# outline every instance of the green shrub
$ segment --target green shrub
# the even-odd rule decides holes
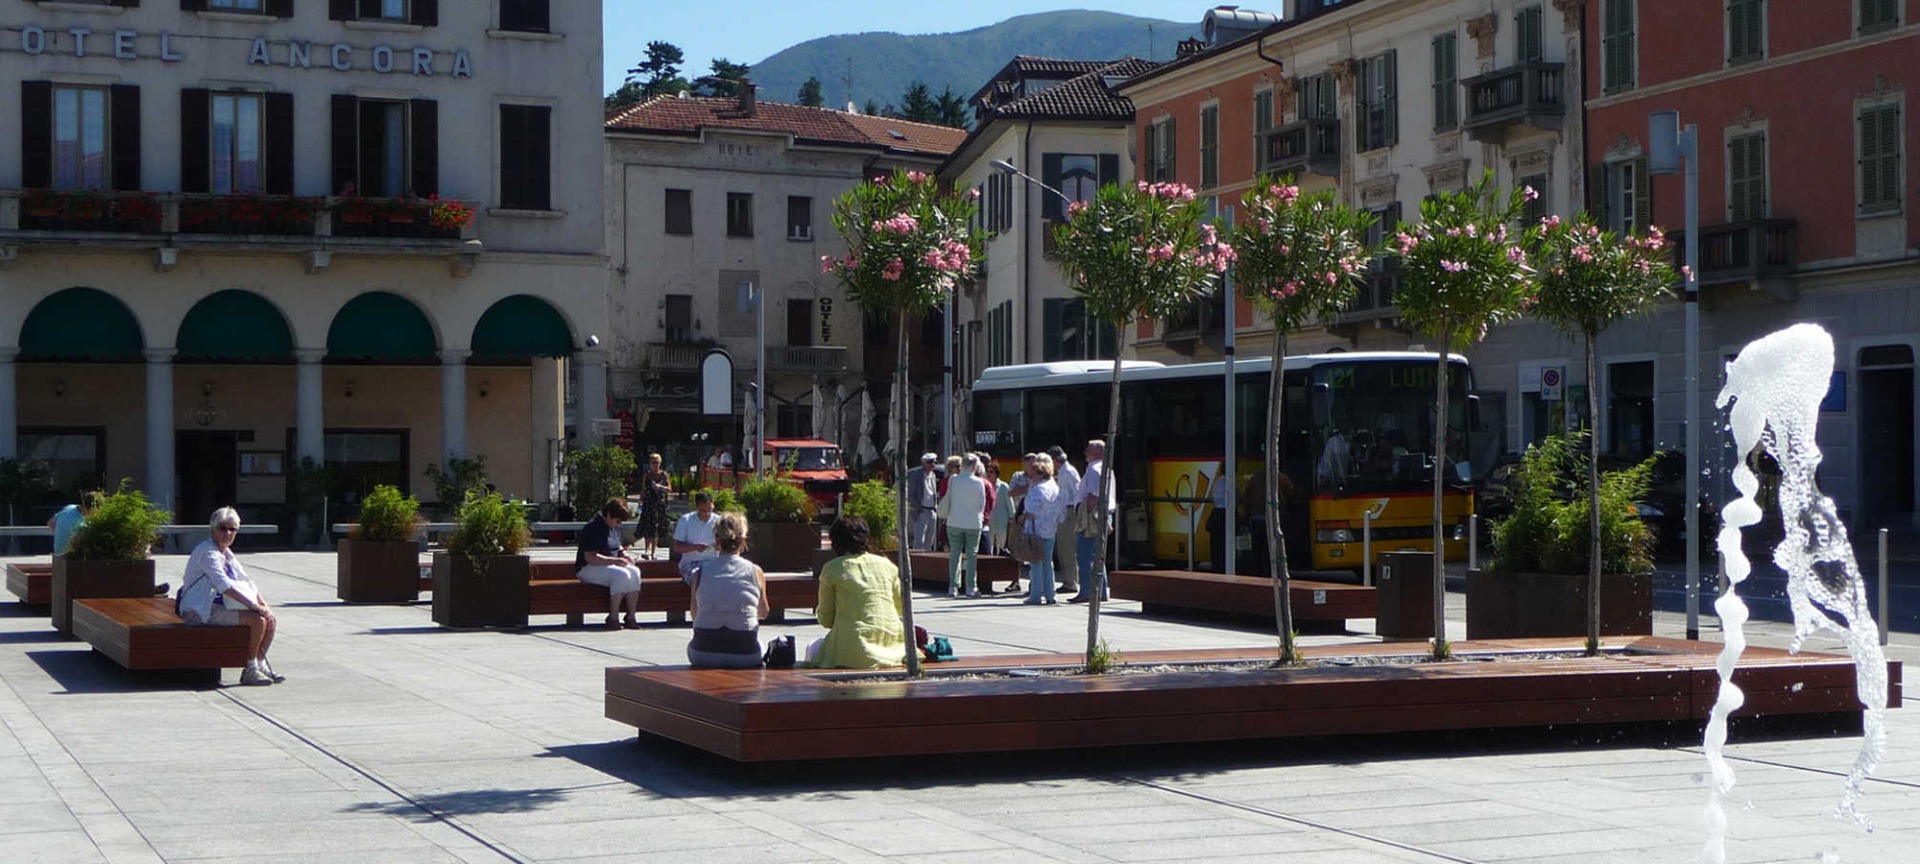
[[[567,476],[568,497],[578,515],[596,511],[611,500],[626,500],[626,482],[637,466],[631,451],[611,446],[599,446],[572,451],[565,457],[564,466]]]
[[[417,528],[419,501],[390,485],[378,485],[363,499],[358,524],[351,535],[352,539],[381,542],[407,541],[412,539]]]
[[[719,512],[744,512],[744,508],[733,490],[725,488],[706,488],[697,491],[703,491],[711,495],[714,503],[714,511]]]
[[[1587,481],[1587,458],[1578,438],[1554,436],[1529,448],[1511,480],[1513,514],[1494,526],[1493,568],[1505,571],[1573,575],[1589,573],[1588,560],[1591,540]],[[1601,565],[1603,573],[1643,573],[1652,570],[1652,534],[1638,515],[1637,505],[1648,489],[1652,459],[1630,468],[1600,474]]]
[[[444,472],[437,463],[430,463],[423,473],[434,485],[437,502],[444,508],[458,508],[472,493],[484,492],[489,480],[486,467],[486,455],[479,455],[470,459],[456,458],[448,460],[447,468]]]
[[[745,483],[737,498],[751,524],[772,523],[797,523],[811,521],[814,509],[803,488],[773,477],[761,477]]]
[[[469,495],[456,513],[456,527],[448,542],[448,553],[479,557],[520,554],[527,546],[531,538],[523,507],[505,501],[497,493],[475,493]]]
[[[144,560],[157,540],[157,530],[171,521],[172,514],[153,505],[142,492],[132,487],[131,480],[123,479],[115,493],[105,496],[72,537],[67,553],[70,560],[116,561],[121,560]]]
[[[895,492],[888,484],[876,479],[853,484],[845,502],[844,515],[864,519],[869,529],[871,547],[878,551],[892,550],[897,544],[896,532],[897,520],[897,500]]]

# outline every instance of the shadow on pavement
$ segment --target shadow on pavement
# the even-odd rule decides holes
[[[66,640],[50,627],[43,631],[21,631],[0,633],[0,644],[28,644],[51,643],[64,643]]]
[[[539,789],[493,789],[471,790],[432,795],[416,795],[410,800],[367,802],[354,805],[341,812],[350,813],[373,813],[417,821],[432,821],[438,816],[456,817],[495,814],[533,812],[564,803],[569,789],[561,788]]]
[[[218,690],[220,683],[220,670],[161,670],[129,672],[105,657],[92,651],[83,643],[73,643],[73,650],[43,650],[26,652],[26,656],[32,660],[68,694],[94,694],[127,693],[159,689],[202,690]]]

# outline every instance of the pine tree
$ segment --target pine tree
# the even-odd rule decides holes
[[[925,123],[938,123],[938,108],[927,84],[919,80],[914,80],[902,94],[898,115],[903,119]]]
[[[716,97],[737,97],[740,93],[740,86],[747,78],[751,67],[747,64],[733,63],[724,58],[715,58],[711,63],[711,71],[709,75],[701,77],[698,82],[705,95]]]
[[[969,125],[969,114],[965,100],[953,92],[951,86],[947,86],[936,100],[935,106],[936,118],[933,122],[950,127],[964,128]]]
[[[681,75],[680,68],[684,62],[684,52],[678,46],[662,41],[650,41],[647,46],[644,59],[639,65],[628,70],[628,83],[633,84],[637,79],[640,86],[638,99],[642,100],[662,95],[672,95],[690,88],[687,82]],[[621,92],[628,89],[624,85]]]
[[[809,107],[822,107],[824,103],[824,96],[821,82],[815,77],[809,76],[799,89],[797,102],[801,105]]]

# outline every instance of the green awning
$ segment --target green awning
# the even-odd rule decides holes
[[[259,295],[241,290],[231,289],[218,292],[199,301],[188,313],[178,332],[176,362],[213,361],[291,362],[294,354],[293,338],[284,317],[274,305]]]
[[[19,362],[88,361],[140,361],[144,359],[144,341],[139,324],[129,309],[117,298],[97,289],[77,287],[56,292],[40,301],[27,316],[21,331]]]
[[[471,362],[502,360],[522,361],[536,357],[558,358],[570,355],[574,351],[571,330],[554,307],[544,300],[528,295],[515,295],[497,302],[485,312],[476,325],[473,333]]]
[[[327,343],[329,361],[374,361],[397,362],[434,361],[437,357],[437,344],[431,324],[416,304],[398,295],[385,292],[371,292],[354,297],[335,316],[330,326]]]

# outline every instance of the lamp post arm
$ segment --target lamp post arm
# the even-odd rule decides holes
[[[1001,172],[1019,177],[1036,186],[1058,197],[1066,204],[1070,205],[1078,202],[1061,191],[1022,171],[1011,163],[1005,160],[993,160],[992,165]]]

